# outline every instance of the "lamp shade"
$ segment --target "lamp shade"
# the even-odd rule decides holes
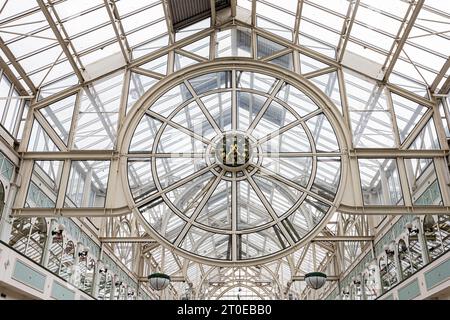
[[[305,280],[308,285],[312,288],[317,290],[318,289],[322,287],[325,283],[327,276],[325,273],[319,272],[313,272],[305,274]]]
[[[155,290],[162,290],[166,288],[169,284],[170,282],[170,276],[162,273],[154,273],[148,276],[150,287]]]

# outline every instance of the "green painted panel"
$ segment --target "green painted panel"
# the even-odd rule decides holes
[[[54,281],[52,286],[51,297],[52,297],[58,300],[74,300],[75,298],[75,292],[67,288],[63,285],[56,281]]]
[[[437,266],[424,274],[427,289],[430,289],[446,280],[450,277],[450,259],[447,259],[447,260]]]
[[[419,280],[415,279],[413,281],[399,289],[398,290],[398,294],[399,300],[410,300],[420,295],[420,290],[419,286],[418,281]]]
[[[30,267],[21,261],[17,259],[16,261],[12,275],[12,278],[28,286],[41,292],[44,292],[46,278],[45,274],[41,273]]]
[[[382,299],[380,300],[394,300],[393,295],[394,294],[389,294],[389,295]]]

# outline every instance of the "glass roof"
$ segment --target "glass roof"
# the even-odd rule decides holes
[[[165,0],[0,0],[0,124],[10,136],[20,142],[22,153],[78,153],[78,158],[66,164],[59,158],[44,160],[30,158],[30,187],[24,199],[27,207],[54,208],[58,202],[65,207],[103,207],[108,200],[107,190],[115,168],[112,159],[91,159],[85,154],[95,154],[99,151],[117,152],[120,135],[128,115],[137,113],[134,106],[146,98],[146,92],[157,89],[158,95],[133,128],[126,155],[128,184],[134,202],[143,218],[130,229],[142,236],[154,235],[178,252],[159,245],[147,248],[150,269],[186,277],[189,283],[204,289],[204,298],[250,298],[281,297],[286,289],[298,298],[308,289],[303,281],[291,281],[293,277],[321,269],[333,274],[337,272],[329,261],[336,256],[337,244],[330,241],[316,241],[290,251],[313,231],[319,236],[368,235],[367,217],[331,212],[341,177],[341,153],[335,127],[322,106],[281,75],[258,73],[236,68],[222,68],[192,78],[184,71],[210,61],[253,59],[302,75],[323,92],[346,121],[353,149],[438,151],[449,134],[450,1],[410,0],[288,0],[237,0],[236,16],[232,20],[228,9],[174,32]],[[381,155],[377,158],[358,159],[361,204],[405,204],[405,191],[414,199],[413,188],[401,191],[399,173],[405,167],[392,158]],[[366,242],[339,242],[344,267],[351,266]],[[186,256],[196,261],[258,261],[257,266],[235,268],[211,266],[191,261]],[[129,267],[128,247],[124,245],[116,251]],[[171,288],[179,293],[190,290],[187,284],[174,282]],[[432,114],[435,98],[442,98],[439,117]],[[160,84],[175,72],[182,75],[159,89]],[[414,159],[414,165],[428,163],[427,159]],[[278,252],[282,258],[268,263]],[[381,180],[387,180],[387,190],[383,190]],[[65,192],[59,192],[60,185],[67,185]],[[45,190],[39,187],[41,180],[45,180]]]
[[[237,5],[242,14],[255,15],[255,27],[323,55],[332,60],[350,64],[347,53],[356,54],[372,61],[377,65],[379,77],[387,79],[394,84],[410,89],[430,87],[432,92],[441,89],[449,75],[447,62],[450,52],[448,25],[450,18],[450,7],[447,1],[430,0],[414,2],[403,0],[387,1],[359,1],[339,0],[331,2],[320,0],[291,1],[256,0],[256,12],[252,12],[252,0],[238,0]],[[115,68],[124,66],[141,57],[169,44],[171,28],[170,22],[166,21],[167,11],[162,1],[154,0],[137,1],[125,0],[105,1],[52,0],[3,0],[0,4],[0,18],[1,56],[23,87],[29,92],[35,94],[37,90],[57,81],[63,81],[66,87],[89,78],[90,66],[102,60],[116,55]],[[213,20],[208,18],[178,31],[173,40],[178,41],[209,28]],[[217,34],[219,46],[226,45],[227,31],[222,31]],[[188,51],[192,53],[192,48],[184,48]]]

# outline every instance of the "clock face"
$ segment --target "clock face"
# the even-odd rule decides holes
[[[233,171],[237,168],[243,168],[247,166],[250,162],[251,157],[254,153],[254,147],[249,137],[244,134],[246,133],[234,132],[227,132],[223,136],[216,139],[217,142],[213,148],[217,163],[220,163],[224,170]]]

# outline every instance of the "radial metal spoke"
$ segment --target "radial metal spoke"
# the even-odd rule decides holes
[[[178,247],[184,238],[186,234],[190,228],[192,224],[197,218],[215,190],[225,174],[223,169],[218,176],[210,183],[203,188],[206,192],[204,196],[195,210],[189,220],[185,225],[174,243],[175,247]]]
[[[305,157],[338,157],[342,156],[342,153],[336,152],[319,152],[321,153],[315,152],[268,152],[260,154],[264,157],[271,158],[284,158]]]
[[[206,144],[211,144],[211,140],[210,140],[203,136],[198,134],[187,128],[171,120],[167,119],[154,111],[148,110],[145,112],[150,116],[157,119],[164,123],[166,123],[174,128],[175,128],[184,133]]]
[[[200,99],[195,91],[189,81],[184,81],[184,83],[194,98],[198,105],[201,110],[217,134],[219,135],[223,132],[221,130],[214,119],[211,115],[209,111],[206,107],[201,99]]]
[[[130,153],[126,155],[126,157],[131,158],[202,158],[206,157],[204,153],[162,153],[142,152],[138,152],[134,153]]]
[[[283,80],[278,80],[277,84],[274,87],[270,95],[270,96],[263,105],[262,107],[257,114],[250,125],[246,133],[251,134],[270,105],[276,95],[280,89],[284,82]]]
[[[198,177],[208,172],[212,169],[218,165],[216,164],[212,164],[208,166],[182,179],[170,185],[145,199],[142,200],[136,204],[136,207],[140,207],[149,203],[160,197],[161,197],[161,195],[171,191],[177,188]]]
[[[334,206],[333,202],[330,201],[305,188],[278,174],[270,170],[263,168],[265,167],[256,166],[259,168],[260,172],[265,174],[279,181],[284,183],[289,186],[293,188],[303,192],[331,206]]]
[[[269,203],[264,194],[251,176],[245,171],[244,172],[246,176],[247,180],[259,198],[269,214],[273,220],[280,229],[282,233],[285,238],[289,243],[291,246],[294,245],[294,242],[286,230],[284,226],[280,221],[280,219],[277,215],[271,204]]]
[[[321,111],[320,109],[313,112],[312,112],[305,117],[303,117],[288,124],[260,138],[257,143],[258,145],[263,143],[276,137],[295,127],[304,123],[311,118],[317,115],[322,113],[322,109]]]

